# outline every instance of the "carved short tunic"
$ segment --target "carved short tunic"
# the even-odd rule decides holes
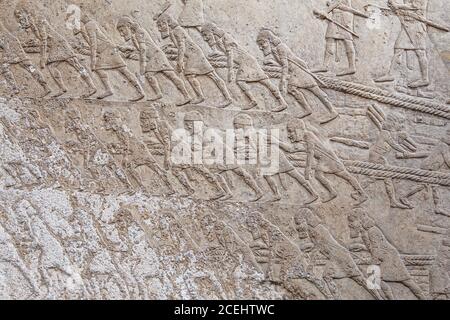
[[[99,26],[96,21],[90,20],[85,26],[86,33],[88,38],[89,45],[92,46],[96,41],[97,49],[97,62],[94,70],[101,70],[114,69],[126,66],[117,48],[111,41],[101,30]]]
[[[352,31],[354,27],[354,17],[353,13],[343,10],[338,7],[332,11],[332,19],[338,23],[346,27]],[[339,26],[334,23],[329,22],[326,34],[326,38],[329,38],[339,40],[353,40],[353,35]],[[351,0],[335,0],[331,2],[331,6],[338,1],[343,5],[348,7],[352,6]]]
[[[179,50],[183,45],[185,46],[184,63],[184,75],[205,75],[214,71],[213,67],[211,65],[205,56],[202,50],[192,39],[182,27],[178,26],[172,30],[171,35],[172,40]]]
[[[146,54],[146,66],[145,71],[150,72],[173,71],[174,69],[170,63],[167,57],[162,50],[153,40],[145,29],[140,28],[137,31],[135,36],[138,44],[145,44]]]
[[[392,137],[389,131],[383,130],[382,130],[376,142],[370,147],[369,152],[369,161],[374,163],[381,164],[387,164],[387,161],[385,157],[392,149],[391,144]]]
[[[42,19],[38,22],[37,27],[39,35],[38,37],[40,41],[47,40],[47,56],[48,54],[47,64],[56,62],[65,61],[76,56],[70,45],[65,38],[56,31],[51,26],[46,19]]]
[[[225,52],[233,51],[233,59],[238,68],[236,75],[236,81],[254,82],[258,82],[263,80],[268,79],[268,77],[259,64],[255,57],[254,57],[243,49],[242,47],[238,45],[234,38],[229,34],[225,32],[224,36],[217,41],[219,48]]]
[[[179,24],[183,27],[198,27],[204,25],[204,15],[203,0],[183,0],[184,6],[182,11],[178,19]]]
[[[283,67],[287,65],[288,67],[290,77],[289,78],[288,86],[295,88],[301,88],[306,89],[311,88],[317,86],[317,82],[312,76],[302,69],[299,65],[306,66],[303,68],[307,68],[307,65],[298,57],[293,53],[291,49],[284,44],[280,43],[272,50],[275,60]]]
[[[314,157],[316,161],[316,165],[315,169],[321,172],[328,173],[332,173],[330,174],[341,172],[345,170],[345,166],[343,164],[337,156],[333,151],[326,148],[318,139],[314,134],[310,132],[305,132],[305,140],[308,146],[314,147]]]
[[[360,272],[349,251],[337,242],[330,233],[326,227],[322,225],[317,226],[309,229],[311,239],[315,245],[326,258],[330,260],[327,264],[324,272],[336,279],[359,276]]]
[[[18,39],[14,36],[8,32],[0,32],[0,40],[3,44],[4,48],[0,48],[0,64],[15,64],[23,62],[29,60],[29,59],[22,47]]]
[[[373,227],[368,230],[366,235],[364,235],[366,244],[370,252],[375,259],[380,261],[380,266],[381,276],[384,281],[393,282],[401,282],[410,279],[410,276],[396,248],[388,242],[383,233],[378,227]]]
[[[395,49],[412,50],[426,50],[427,46],[427,28],[426,24],[419,21],[413,18],[402,15],[400,10],[399,18],[401,23],[401,31],[396,41],[395,45]],[[424,0],[422,6],[416,5],[416,0],[406,0],[404,4],[420,10],[412,11],[412,13],[425,17],[426,11],[426,4]]]

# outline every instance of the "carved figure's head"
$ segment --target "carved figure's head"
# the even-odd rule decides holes
[[[348,222],[350,230],[350,237],[353,239],[358,237],[362,226],[361,222],[361,218],[365,215],[365,211],[362,208],[358,207],[354,208],[352,212],[348,215]]]
[[[254,213],[250,215],[249,215],[246,220],[245,222],[250,232],[254,237],[255,239],[255,235],[258,233],[259,229],[259,222],[260,218],[259,217],[259,213]]]
[[[157,129],[158,125],[157,123],[159,119],[159,117],[158,113],[155,108],[152,107],[149,109],[141,112],[140,117],[140,123],[142,130],[144,133],[153,131]]]
[[[31,27],[31,23],[32,17],[28,7],[19,5],[14,12],[14,15],[17,21],[22,29],[27,29]]]
[[[161,36],[164,40],[170,36],[170,30],[171,30],[178,26],[178,24],[175,19],[171,16],[165,13],[159,16],[156,21],[158,30],[161,34]]]
[[[203,124],[203,118],[201,114],[197,111],[193,111],[186,113],[186,114],[184,118],[184,125],[186,130],[190,132],[190,134],[194,134],[195,123],[196,124]]]
[[[308,238],[309,234],[308,233],[306,219],[305,217],[310,214],[311,214],[311,210],[307,208],[302,208],[295,214],[294,219],[294,223],[295,229],[297,232],[299,238],[302,239]]]
[[[129,17],[127,16],[122,16],[118,21],[116,25],[116,28],[121,36],[125,41],[129,41],[131,39],[132,33],[133,33],[137,30],[138,26],[138,24]]]
[[[281,42],[277,35],[272,31],[269,29],[261,29],[257,37],[257,41],[256,41],[259,47],[263,52],[265,56],[270,55],[272,50],[272,46],[276,46],[277,45]]]
[[[112,130],[117,127],[117,115],[112,111],[105,111],[103,115],[103,119],[105,123],[105,126],[106,130]]]
[[[306,208],[304,208],[302,212],[303,213],[308,226],[312,228],[314,228],[321,224],[322,222],[320,218],[310,209]]]
[[[376,224],[374,220],[366,213],[365,212],[361,214],[360,219],[361,217],[361,222],[362,226],[365,230],[369,230],[371,228],[376,226]]]
[[[215,36],[219,36],[223,35],[223,32],[216,24],[212,23],[205,23],[201,28],[201,33],[204,40],[212,47],[215,43]]]
[[[234,128],[236,130],[241,130],[251,128],[253,127],[253,119],[247,114],[242,113],[237,115],[236,115],[233,122]]]
[[[306,129],[305,124],[302,120],[295,118],[293,118],[288,122],[287,127],[287,132],[289,140],[294,143],[299,142],[304,140],[304,136]]]
[[[79,128],[79,124],[81,123],[81,115],[78,110],[74,109],[73,109],[66,111],[65,130],[68,133],[73,132],[77,132]]]

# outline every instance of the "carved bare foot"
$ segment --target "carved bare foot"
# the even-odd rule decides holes
[[[81,97],[84,99],[86,99],[92,96],[97,93],[97,89],[95,88],[91,88],[89,92],[85,94],[84,93]]]
[[[264,195],[261,191],[256,194],[254,199],[250,201],[252,202],[256,202],[260,200]]]
[[[416,88],[428,86],[430,83],[431,82],[427,79],[422,79],[415,81],[408,84],[408,87],[412,88]]]
[[[281,201],[282,197],[280,194],[275,194],[272,199],[271,202],[276,202]]]
[[[399,201],[409,209],[413,209],[414,208],[407,199],[408,198],[400,198]]]
[[[48,87],[44,87],[43,90],[44,88],[44,93],[39,97],[43,98],[47,96],[51,93],[51,89]]]
[[[52,95],[52,98],[56,98],[61,96],[65,94],[66,92],[67,94],[67,90],[65,89],[62,90]]]
[[[190,103],[191,102],[191,98],[187,97],[185,97],[185,99],[181,102],[176,104],[176,106],[180,107],[183,106],[184,106]]]
[[[311,204],[315,202],[320,198],[318,197],[320,196],[317,195],[313,196],[306,201],[305,202],[306,205]]]
[[[373,80],[376,82],[391,82],[395,81],[395,77],[389,74],[382,76],[376,79]]]
[[[218,108],[222,108],[222,109],[227,107],[231,105],[232,104],[232,100],[231,99],[227,99],[226,101],[218,106]]]
[[[330,196],[323,200],[321,201],[324,203],[325,203],[329,202],[333,200],[337,197],[337,193],[333,193],[331,194],[330,195]]]
[[[220,192],[210,198],[210,200],[218,200],[222,198],[226,195],[224,192]]]
[[[101,100],[111,96],[113,95],[113,92],[108,90],[109,91],[107,91],[102,94],[98,96],[97,95],[97,99]]]
[[[325,124],[330,122],[336,119],[339,115],[336,111],[332,111],[334,112],[331,112],[329,116],[321,120],[320,119],[320,124]]]
[[[440,208],[436,208],[435,211],[436,214],[441,215],[448,217],[450,217],[450,213]]]
[[[347,69],[337,73],[337,76],[342,76],[351,75],[356,73],[356,69],[354,68],[349,68],[351,69]]]
[[[360,252],[368,249],[366,247],[364,244],[356,242],[353,242],[348,246],[350,251],[355,252]]]
[[[141,100],[145,98],[145,94],[141,93],[139,93],[138,96],[137,96],[134,98],[129,99],[130,102],[136,102]]]
[[[225,194],[223,197],[220,198],[221,201],[225,201],[230,199],[234,196],[230,193]]]
[[[353,199],[357,200],[357,203],[356,201],[355,206],[359,206],[360,205],[368,200],[368,196],[364,193],[362,194],[358,192],[355,192],[351,195]]]
[[[321,66],[312,70],[310,70],[314,73],[324,73],[329,71],[329,68],[327,66],[323,65],[324,66]]]
[[[157,101],[162,99],[164,97],[161,95],[157,95],[156,97],[152,98],[148,98],[147,101]]]
[[[306,112],[302,114],[299,116],[297,116],[298,119],[302,119],[307,117],[311,115],[312,113],[312,111],[307,111],[309,112]]]
[[[251,103],[241,109],[245,111],[247,110],[250,110],[258,106],[258,105],[257,101],[252,101]]]
[[[282,104],[277,107],[272,109],[271,112],[278,113],[283,111],[287,109],[287,105],[283,104]]]
[[[199,96],[197,97],[193,100],[190,102],[193,104],[199,104],[205,101],[205,98],[203,96]]]
[[[400,201],[396,200],[392,200],[391,202],[391,206],[392,208],[405,209],[411,209],[410,207],[401,203]]]

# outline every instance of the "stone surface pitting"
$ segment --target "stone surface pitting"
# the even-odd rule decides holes
[[[450,295],[450,76],[450,2],[442,0],[403,0],[263,1],[249,0],[117,1],[28,1],[2,0],[0,8],[0,299],[448,299]],[[181,151],[199,155],[200,161],[179,163]],[[235,157],[245,162],[228,162]]]

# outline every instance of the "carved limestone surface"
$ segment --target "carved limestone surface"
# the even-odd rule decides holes
[[[247,0],[93,1],[1,0],[0,5],[0,299],[379,299],[450,299],[450,1],[440,0]]]

